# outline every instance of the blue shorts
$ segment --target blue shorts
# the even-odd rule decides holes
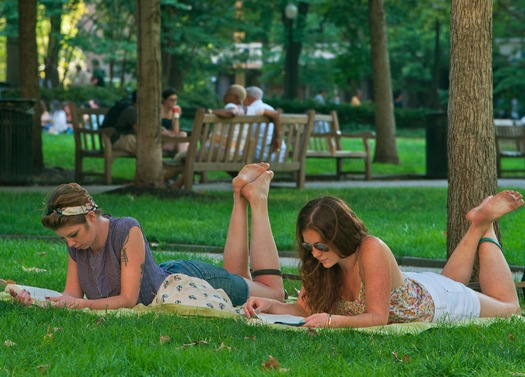
[[[158,265],[169,274],[179,273],[205,280],[215,289],[223,289],[231,300],[234,306],[238,306],[244,304],[247,300],[249,296],[249,288],[247,283],[244,278],[238,275],[229,273],[223,268],[205,262],[193,260],[174,260],[165,262]]]

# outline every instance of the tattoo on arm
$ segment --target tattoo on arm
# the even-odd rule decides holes
[[[128,265],[129,260],[127,255],[126,246],[129,240],[129,234],[128,234],[124,242],[124,246],[121,253],[121,263],[125,264],[123,265],[126,266]]]
[[[123,266],[127,266],[129,260],[127,254],[126,248],[123,248],[122,252],[121,253],[121,262],[125,265]]]

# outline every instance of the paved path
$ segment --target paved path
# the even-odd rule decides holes
[[[396,180],[374,179],[370,181],[356,180],[332,181],[321,180],[317,181],[308,181],[304,184],[306,189],[347,188],[393,187],[448,187],[448,181],[443,179],[414,179],[408,180],[400,179]],[[57,186],[38,186],[0,186],[0,192],[26,192],[47,193]],[[201,184],[197,183],[193,186],[195,191],[231,191],[231,183],[226,181]],[[506,188],[525,189],[525,179],[501,179],[497,182],[500,188]],[[92,194],[97,194],[102,192],[114,190],[123,186],[119,185],[85,185],[84,187]],[[296,183],[288,182],[273,182],[271,187],[279,187],[294,188]]]

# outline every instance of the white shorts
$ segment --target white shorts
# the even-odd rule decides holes
[[[434,301],[435,311],[433,322],[453,322],[475,318],[479,318],[480,314],[480,302],[476,292],[463,284],[437,273],[429,272],[413,273],[415,272],[405,272],[405,276],[415,281],[423,286],[429,293]]]

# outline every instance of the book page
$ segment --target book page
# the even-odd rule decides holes
[[[31,298],[34,300],[46,301],[46,297],[57,297],[62,296],[62,294],[53,290],[42,288],[37,287],[27,286],[16,284],[8,284],[5,289],[6,292],[9,292],[11,289],[17,293],[23,290],[27,291],[31,294]]]
[[[304,317],[297,316],[285,314],[284,315],[263,313],[254,313],[258,318],[266,322],[271,323],[278,324],[282,324],[294,326],[301,326],[304,322]]]

